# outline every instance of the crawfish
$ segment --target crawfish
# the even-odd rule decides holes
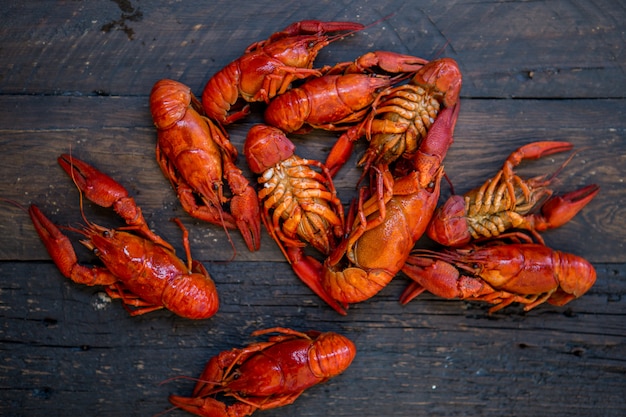
[[[393,85],[405,78],[405,74],[419,70],[428,61],[416,57],[383,51],[368,53],[358,58],[352,63],[338,64],[321,77],[309,79],[300,86],[293,88],[271,100],[264,113],[265,122],[288,133],[305,133],[313,128],[337,131],[345,130],[362,121],[380,91]]]
[[[443,175],[442,162],[453,139],[453,133],[460,106],[459,102],[453,107],[443,109],[412,161],[414,169],[401,177],[393,178],[388,169],[380,174],[384,184],[377,184],[371,197],[364,199],[365,194],[361,192],[354,220],[345,222],[351,226],[347,231],[347,235],[331,253],[322,264],[311,258],[302,260],[302,264],[308,267],[308,276],[300,278],[313,285],[320,285],[329,296],[345,307],[350,303],[365,301],[381,291],[400,270],[416,242],[423,234],[436,206],[440,191],[440,182]]]
[[[453,59],[444,58],[428,62],[418,71],[408,84],[393,86],[379,93],[371,106],[371,110],[362,122],[348,129],[338,140],[327,157],[326,163],[333,177],[345,163],[352,152],[355,141],[364,136],[368,138],[369,144],[366,154],[358,161],[358,166],[364,166],[364,175],[369,172],[372,166],[387,165],[402,157],[409,160],[419,147],[419,143],[426,135],[443,107],[452,107],[457,102],[462,83],[462,77],[457,64]]]
[[[258,196],[262,206],[262,220],[269,234],[276,242],[298,276],[305,277],[309,273],[307,262],[302,261],[307,258],[302,252],[307,243],[326,256],[336,245],[344,230],[344,212],[329,173],[325,166],[318,161],[301,158],[294,154],[295,146],[280,129],[259,124],[249,130],[244,146],[244,154],[251,170],[259,176],[258,181],[261,186]],[[343,313],[343,308],[318,285],[309,285],[313,291],[336,310]],[[304,280],[308,285],[311,281]]]
[[[489,309],[490,314],[516,302],[524,304],[524,310],[527,311],[546,301],[551,304],[561,306],[583,295],[592,287],[596,279],[596,271],[588,261],[578,256],[554,250],[544,245],[532,243],[516,243],[512,244],[495,244],[479,247],[474,246],[437,252],[425,250],[415,250],[408,259],[402,271],[414,281],[405,290],[400,299],[401,303],[405,304],[426,290],[440,297],[482,301],[495,305]]]
[[[66,228],[85,236],[81,243],[94,252],[103,263],[104,267],[95,266],[91,268],[78,264],[77,256],[68,237],[34,205],[30,205],[29,213],[35,228],[50,255],[62,274],[75,282],[88,285],[103,285],[111,298],[120,298],[131,315],[139,315],[159,309],[166,308],[183,317],[194,319],[204,319],[213,316],[219,308],[218,296],[214,283],[205,268],[198,262],[192,261],[186,229],[178,219],[174,220],[184,232],[183,244],[188,258],[187,264],[178,258],[171,247],[152,232],[146,233],[147,225],[142,221],[126,216],[129,226],[121,230],[112,229],[87,222],[83,229]],[[58,162],[71,174],[80,190],[95,203],[105,206],[125,206],[123,213],[141,213],[121,184],[82,161],[63,154]],[[123,195],[120,199],[109,199],[115,195]],[[127,231],[136,230],[141,236]]]
[[[291,404],[307,389],[342,373],[349,367],[356,354],[356,348],[352,341],[342,335],[331,332],[322,333],[318,331],[299,332],[291,329],[277,327],[253,332],[253,337],[275,332],[280,335],[270,337],[267,342],[255,342],[243,348],[236,348],[222,352],[209,360],[190,397],[172,395],[168,398],[172,404],[198,416],[211,417],[241,417],[248,416],[258,410],[266,410]],[[236,399],[230,406],[212,397],[219,393]]]
[[[244,54],[213,75],[206,84],[202,94],[202,102],[206,115],[223,124],[230,124],[249,114],[249,103],[242,108],[229,114],[230,108],[240,100],[248,103],[262,101],[267,103],[271,98],[287,91],[293,81],[322,75],[321,70],[313,68],[313,63],[320,50],[332,42],[348,35],[326,36],[328,32],[348,31],[352,32],[364,29],[364,25],[352,22],[325,22],[309,20],[294,23],[283,30],[274,34],[267,40],[254,43],[246,49]]]
[[[219,124],[204,116],[199,102],[186,85],[173,80],[163,79],[154,84],[150,98],[150,106],[153,118],[158,134],[156,153],[157,160],[164,174],[172,184],[184,209],[193,217],[231,229],[238,228],[250,251],[258,250],[260,245],[260,213],[255,192],[240,170],[235,164],[238,154],[236,149],[229,140],[227,134]],[[229,200],[224,194],[223,178],[226,179],[232,195]],[[230,213],[226,212],[222,205],[230,201]]]
[[[568,142],[546,141],[530,143],[517,149],[508,157],[500,171],[481,186],[468,192],[464,196],[453,195],[437,210],[427,230],[427,236],[442,245],[458,247],[466,245],[473,239],[485,239],[499,236],[511,229],[527,229],[539,243],[544,243],[543,238],[537,233],[545,230],[562,226],[570,220],[595,197],[599,190],[598,185],[592,184],[561,196],[553,196],[553,191],[549,186],[561,169],[570,161],[571,157],[551,176],[546,175],[523,179],[513,173],[513,168],[526,159],[534,159],[572,149],[573,145]]]

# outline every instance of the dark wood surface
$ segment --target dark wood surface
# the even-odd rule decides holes
[[[356,342],[358,353],[352,365],[343,375],[305,392],[293,405],[257,414],[271,416],[547,416],[621,416],[626,414],[626,253],[625,249],[626,107],[626,3],[620,0],[496,1],[274,2],[270,1],[103,1],[5,2],[0,13],[0,197],[25,204],[36,203],[59,224],[79,224],[78,191],[56,163],[57,155],[69,151],[115,177],[129,189],[145,212],[151,227],[182,251],[179,229],[167,219],[176,215],[189,227],[193,256],[204,263],[219,288],[222,309],[209,321],[188,321],[163,310],[132,319],[117,301],[109,301],[101,288],[77,285],[62,277],[41,244],[26,214],[11,204],[1,204],[0,235],[0,414],[4,416],[82,415],[95,416],[151,416],[169,409],[168,394],[190,394],[193,383],[185,380],[164,381],[177,376],[197,376],[208,359],[223,350],[248,344],[252,330],[275,326],[341,332]],[[350,20],[368,24],[392,13],[385,21],[323,49],[316,62],[321,65],[350,60],[370,50],[381,49],[426,57],[448,56],[457,60],[463,73],[462,105],[454,142],[444,166],[458,193],[466,191],[492,176],[512,149],[535,140],[569,140],[582,149],[559,177],[558,192],[597,182],[602,189],[597,198],[566,226],[544,234],[548,246],[588,258],[598,270],[597,284],[584,296],[563,307],[542,305],[525,314],[517,304],[490,316],[486,304],[441,299],[425,293],[406,306],[399,306],[398,297],[409,280],[401,275],[371,300],[351,307],[346,317],[339,316],[301,284],[265,231],[260,252],[248,253],[239,235],[232,233],[237,257],[220,228],[191,219],[182,210],[154,158],[155,133],[147,104],[151,87],[160,77],[180,80],[199,94],[208,78],[242,53],[245,47],[300,19]],[[337,135],[318,132],[293,138],[299,155],[323,160]],[[355,196],[356,158],[362,147],[335,180],[344,202]],[[521,172],[533,175],[554,169],[566,157],[558,155],[521,166]],[[87,204],[85,210],[88,219],[111,226],[121,224],[112,212]],[[258,113],[228,129],[234,144],[240,149],[249,126],[261,120]],[[94,256],[78,248],[83,263],[94,263]],[[176,409],[167,415],[188,415]]]

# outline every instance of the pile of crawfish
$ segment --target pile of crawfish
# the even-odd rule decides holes
[[[261,223],[276,243],[298,277],[335,311],[346,316],[349,304],[371,299],[401,272],[411,279],[399,302],[405,304],[426,290],[439,297],[481,301],[491,304],[489,314],[514,303],[522,303],[526,311],[546,302],[559,307],[584,294],[595,283],[596,271],[586,259],[547,247],[539,232],[564,225],[586,206],[600,190],[593,184],[560,196],[550,187],[573,155],[553,173],[529,178],[520,178],[515,169],[522,161],[573,150],[571,143],[548,141],[530,143],[513,151],[494,176],[463,196],[454,194],[438,207],[446,154],[451,145],[460,108],[461,72],[456,62],[448,57],[432,60],[386,51],[370,52],[334,66],[315,67],[314,62],[321,48],[366,28],[357,22],[300,21],[247,48],[242,55],[209,78],[199,100],[185,84],[166,78],[155,83],[150,95],[150,108],[157,135],[156,157],[162,171],[175,190],[183,208],[190,216],[240,233],[251,252],[260,248]],[[69,240],[34,204],[29,211],[37,232],[62,273],[76,282],[89,285],[104,285],[109,296],[120,299],[133,316],[165,307],[186,318],[203,319],[215,315],[219,305],[216,288],[205,268],[191,258],[186,228],[176,219],[183,232],[187,262],[177,258],[171,245],[150,230],[140,210],[125,188],[107,175],[69,155],[61,155],[59,162],[85,196],[101,206],[112,207],[128,223],[125,228],[111,229],[88,222],[83,229],[65,228],[84,235],[83,243],[101,259],[104,267],[81,266]],[[241,416],[291,403],[306,389],[346,370],[357,352],[352,342],[340,334],[273,328],[257,331],[252,336],[279,333],[265,341],[223,352],[210,360],[190,397],[170,396],[171,403],[195,414],[212,417]],[[319,128],[337,133],[338,139],[324,162],[298,155],[287,134],[305,134]],[[359,196],[348,203],[339,198],[333,182],[360,139],[367,142],[367,149],[357,163],[363,170],[357,186]],[[255,101],[263,106],[264,123],[250,127],[242,150],[249,170],[258,177],[253,186],[237,165],[239,152],[229,139],[228,126],[248,116]],[[424,234],[442,248],[438,250],[415,248]],[[214,398],[218,393],[235,399],[228,404]]]

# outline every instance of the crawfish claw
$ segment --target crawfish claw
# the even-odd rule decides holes
[[[29,213],[34,227],[52,259],[59,270],[64,276],[78,283],[89,285],[112,285],[117,280],[106,268],[98,267],[89,268],[78,264],[78,260],[73,247],[68,237],[63,234],[56,225],[43,214],[37,206],[31,205],[29,208]]]
[[[529,160],[542,158],[549,155],[566,151],[573,149],[573,144],[565,141],[539,141],[530,143],[519,148],[510,155],[505,162],[505,166],[513,167],[519,165],[522,160],[529,159]]]
[[[327,22],[316,20],[303,20],[294,23],[285,28],[280,34],[284,34],[288,36],[294,36],[304,34],[322,34],[331,32],[346,31],[357,31],[366,28],[363,24],[345,21],[331,21]]]
[[[251,186],[247,186],[242,194],[233,196],[230,203],[231,212],[235,219],[236,224],[250,251],[254,251],[260,249],[260,209],[257,194]]]
[[[544,221],[535,226],[536,230],[543,231],[549,228],[556,228],[561,226],[569,221],[596,196],[600,189],[599,185],[591,184],[580,189],[561,196],[555,196],[549,199],[542,207],[541,213]]]
[[[225,404],[212,398],[185,397],[174,395],[170,395],[169,400],[172,404],[188,412],[199,416],[210,417],[228,416],[227,409]]]
[[[58,159],[59,164],[74,181],[76,185],[84,194],[89,200],[103,207],[111,207],[118,201],[124,198],[128,198],[128,191],[119,183],[83,161],[76,158],[68,154],[62,154]]]
[[[68,154],[63,154],[57,159],[60,165],[73,180],[82,193],[91,201],[100,206],[105,208],[112,207],[118,215],[120,215],[128,225],[135,227],[143,236],[160,245],[174,252],[173,246],[151,231],[143,215],[141,210],[136,204],[133,198],[129,196],[127,189],[115,180],[83,161]]]
[[[36,205],[29,206],[29,214],[33,224],[44,245],[53,259],[55,263],[63,275],[68,278],[71,276],[72,270],[78,261],[75,253],[70,241],[57,227],[57,226],[44,215]]]
[[[174,395],[170,395],[169,400],[173,405],[193,414],[203,417],[244,417],[250,415],[259,408],[252,405],[239,402],[233,404],[229,406],[213,398],[185,397]]]

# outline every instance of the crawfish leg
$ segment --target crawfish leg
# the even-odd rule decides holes
[[[221,383],[230,373],[234,367],[246,361],[253,354],[266,349],[276,343],[274,342],[258,342],[250,344],[246,347],[241,349],[237,348],[222,352],[210,359],[203,370],[193,391],[193,397],[203,397],[212,394],[220,389]]]
[[[281,73],[277,74],[269,74],[264,77],[262,88],[253,96],[251,101],[262,101],[266,103],[269,103],[270,98],[283,94],[288,90],[292,82],[299,79],[305,79],[311,77],[321,77],[322,73],[316,69],[312,69],[286,66],[282,66],[275,69]]]
[[[121,300],[126,311],[132,316],[136,316],[141,315],[164,308],[162,305],[157,305],[147,302],[135,294],[130,292],[119,282],[116,283],[105,288],[106,291],[110,298],[115,299],[121,299]]]
[[[223,211],[221,206],[217,206],[208,201],[204,202],[206,204],[198,205],[198,198],[197,194],[191,186],[181,177],[175,167],[165,158],[161,157],[160,147],[156,147],[157,161],[166,177],[169,179],[172,186],[177,191],[177,196],[184,210],[190,215],[195,218],[230,229],[237,229],[235,220],[231,215]]]

